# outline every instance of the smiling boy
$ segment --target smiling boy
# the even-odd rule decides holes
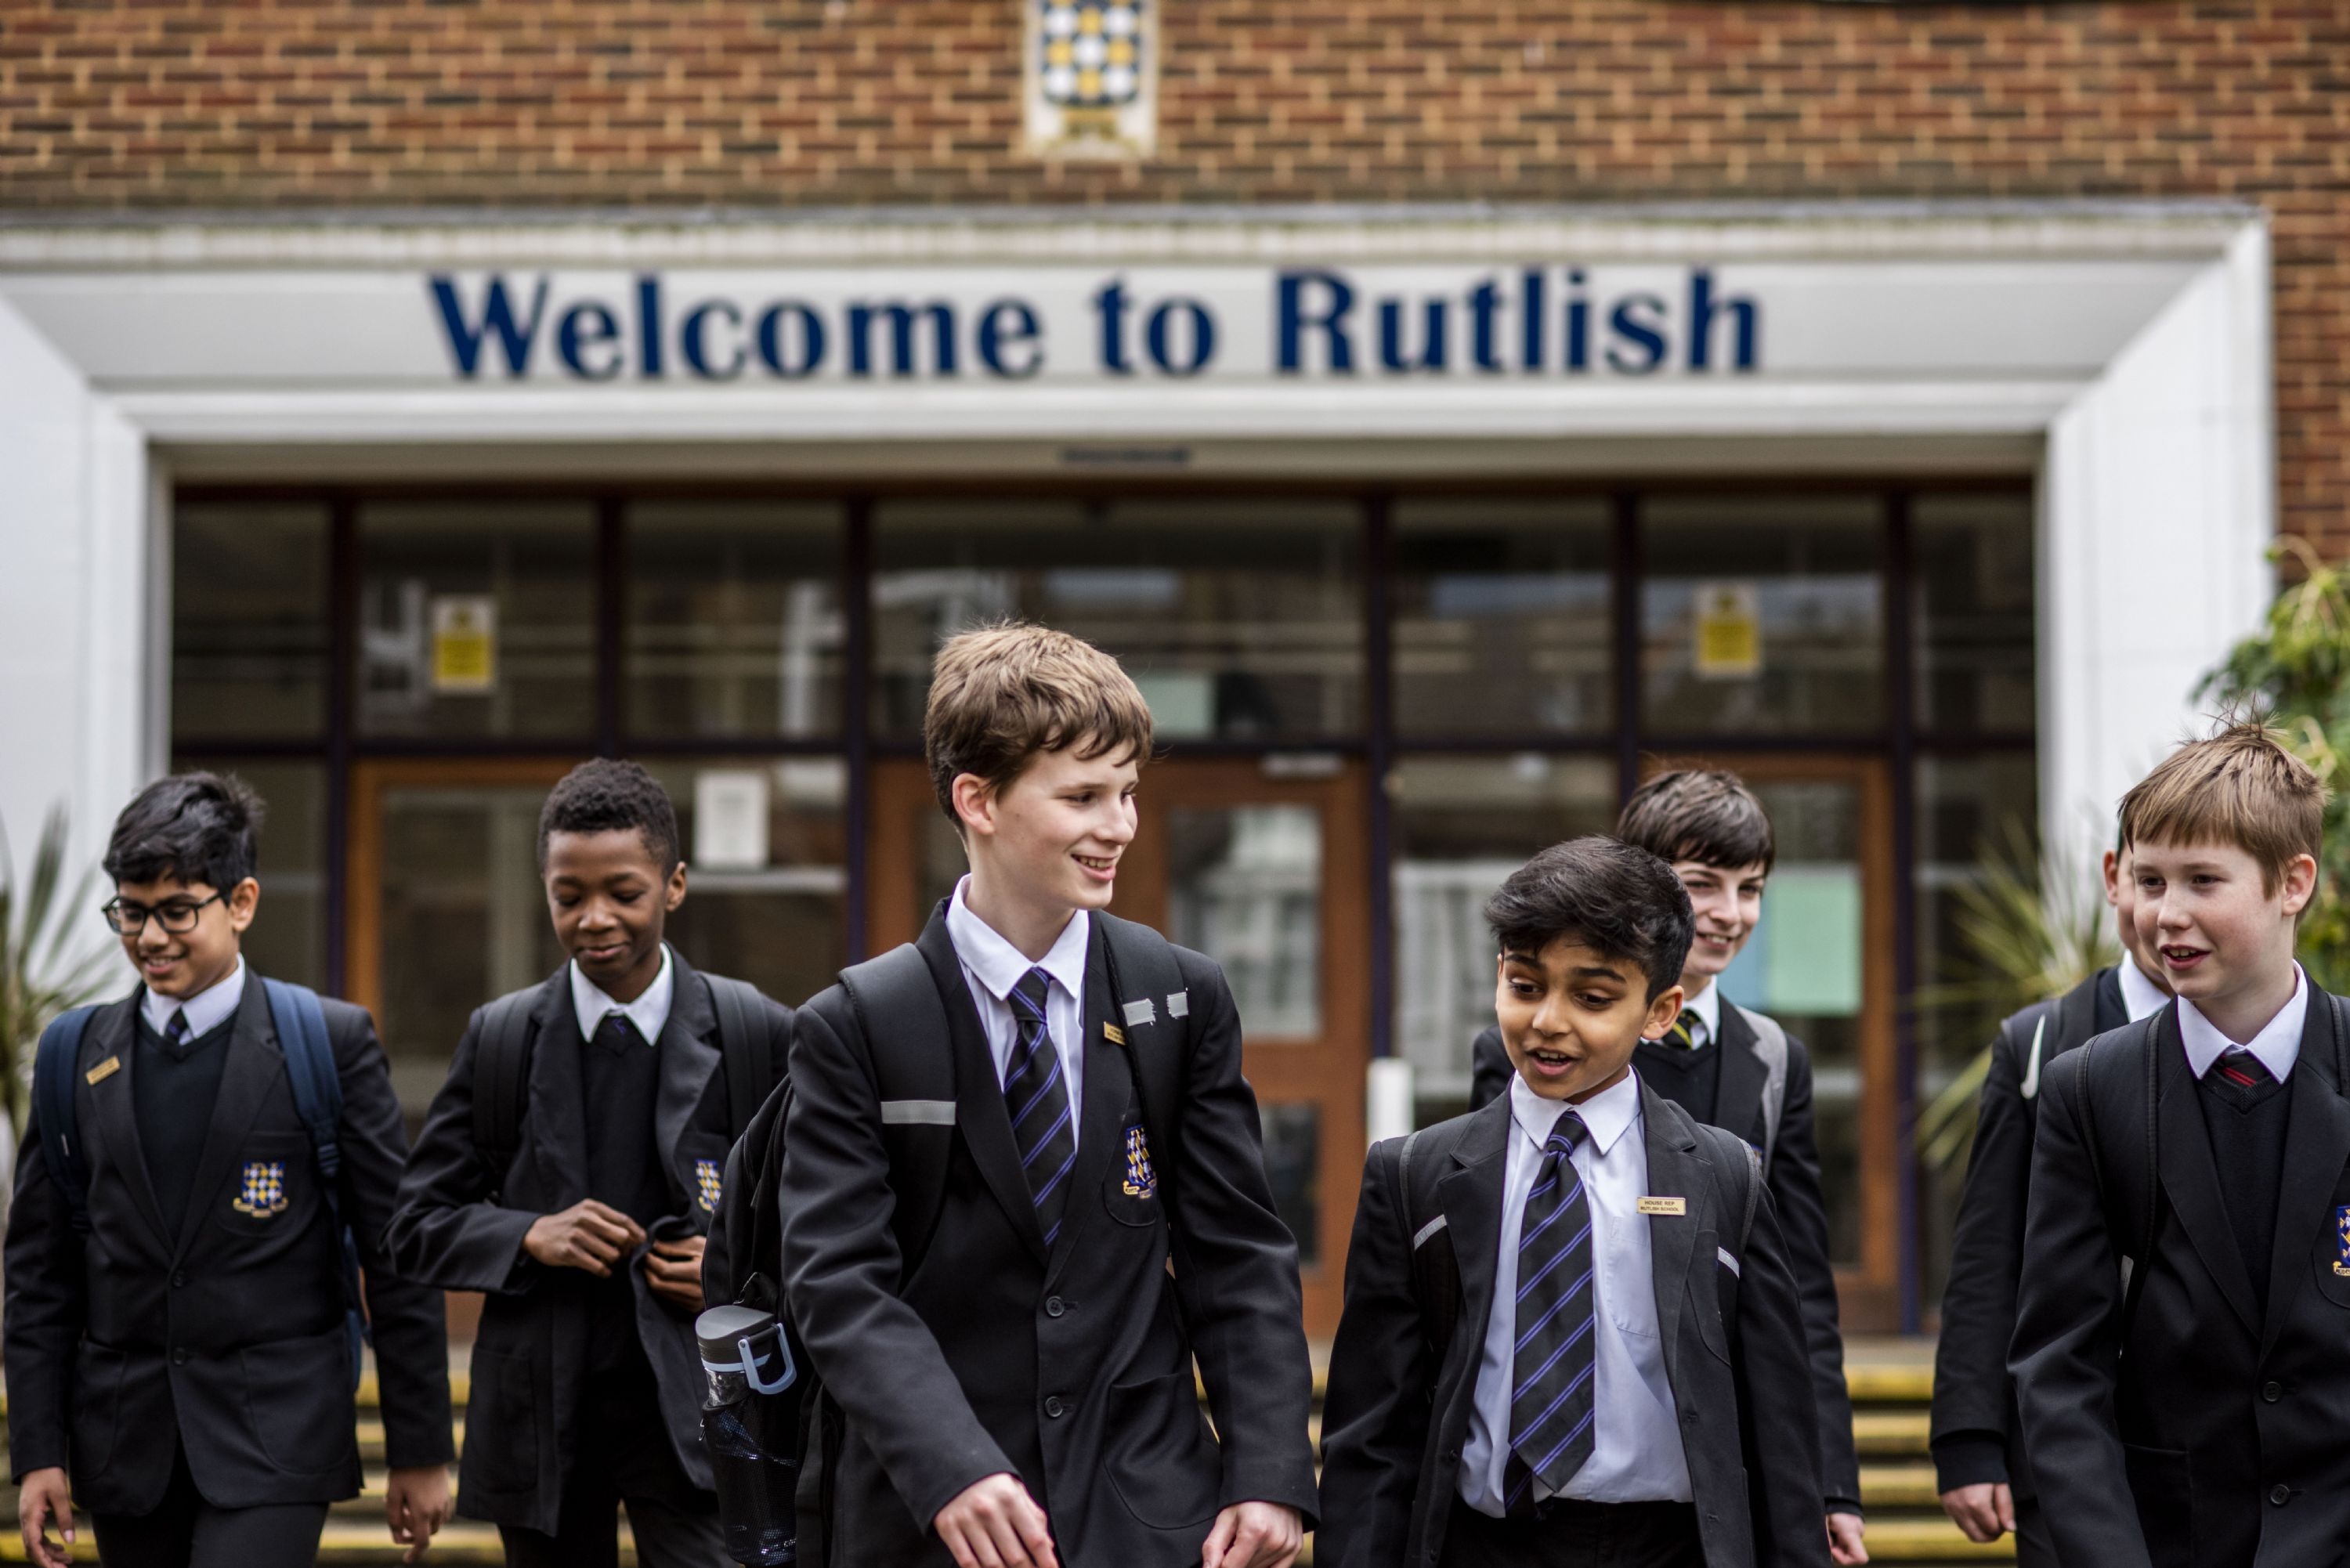
[[[801,1540],[824,1539],[834,1568],[1057,1568],[1057,1564],[1287,1568],[1314,1511],[1307,1363],[1295,1243],[1273,1208],[1232,997],[1216,963],[1106,911],[1136,826],[1134,794],[1152,730],[1140,693],[1116,661],[1076,638],[1014,624],[959,635],[939,652],[925,718],[924,747],[939,805],[962,839],[971,870],[915,942],[852,969],[800,1011],[781,1182],[785,1295],[827,1396],[820,1414],[826,1517],[801,1521]],[[1215,1422],[1201,1418],[1194,1361]]]
[[[1826,1563],[1807,1364],[1783,1241],[1752,1152],[1736,1136],[1699,1123],[1633,1071],[1635,1049],[1677,1019],[1693,919],[1680,880],[1655,855],[1611,839],[1586,836],[1547,848],[1508,878],[1486,908],[1499,947],[1495,1006],[1513,1075],[1505,1094],[1479,1111],[1374,1147],[1366,1166],[1326,1401],[1322,1528],[1315,1560],[1326,1568],[1714,1568]]]
[[[2094,1039],[2043,1073],[2012,1365],[2028,1449],[2057,1557],[2070,1568],[2289,1568],[2338,1562],[2350,1533],[2350,1018],[2294,962],[2295,928],[2316,887],[2325,789],[2265,728],[2241,723],[2177,751],[2124,798],[2119,815],[2137,894],[2134,920],[2141,948],[2157,956],[2178,1000],[2150,1017]]]

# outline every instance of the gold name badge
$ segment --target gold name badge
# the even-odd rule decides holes
[[[85,1075],[87,1084],[94,1085],[119,1071],[121,1064],[119,1056],[112,1056],[89,1071]]]
[[[1687,1199],[1682,1196],[1643,1196],[1637,1200],[1638,1212],[1644,1215],[1659,1216],[1685,1216],[1687,1212]]]
[[[1116,1024],[1106,1022],[1103,1026],[1105,1038],[1113,1044],[1125,1044],[1125,1036],[1121,1029]]]

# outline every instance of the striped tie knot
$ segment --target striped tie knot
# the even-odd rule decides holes
[[[169,1044],[174,1046],[182,1045],[190,1037],[192,1031],[183,1009],[175,1009],[166,1024],[164,1034]]]
[[[1022,1014],[1024,1029],[1045,1023],[1051,977],[1040,966],[1028,970],[1013,988],[1010,999]]]
[[[1702,1018],[1693,1008],[1683,1008],[1663,1042],[1685,1049],[1696,1049],[1700,1044],[1699,1035],[1703,1027]]]
[[[2237,1048],[2225,1051],[2213,1069],[2228,1082],[2241,1088],[2254,1088],[2272,1081],[2272,1075],[2265,1064],[2258,1056],[2247,1050]]]

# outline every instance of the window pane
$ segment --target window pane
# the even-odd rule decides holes
[[[324,731],[328,638],[328,518],[325,506],[307,504],[200,504],[181,505],[174,515],[172,725],[176,738],[245,739],[317,736]]]
[[[627,727],[636,736],[821,736],[838,732],[844,632],[839,600],[841,511],[836,504],[774,502],[662,502],[632,505],[628,519]]]
[[[1613,719],[1608,508],[1600,499],[1501,499],[1407,500],[1395,512],[1394,722],[1400,734],[1489,736],[1605,732]]]
[[[2033,504],[2029,494],[1919,495],[1913,505],[1918,724],[1930,733],[2029,732],[2035,723],[2034,562]]]
[[[1118,656],[1149,701],[1160,738],[1324,738],[1350,734],[1360,725],[1363,614],[1358,513],[1350,504],[1328,501],[1211,498],[1086,503],[1052,500],[907,501],[881,506],[877,517],[874,599],[877,731],[897,737],[919,734],[932,653],[950,634],[994,618],[1024,617],[1067,630]]]
[[[1174,808],[1167,814],[1170,940],[1205,953],[1221,964],[1249,1038],[1309,1038],[1320,1033],[1320,896],[1323,846],[1320,814],[1305,805],[1263,805],[1217,808]]]
[[[1613,761],[1593,757],[1563,758],[1529,754],[1516,757],[1422,757],[1401,760],[1389,777],[1394,828],[1393,885],[1397,1048],[1412,1063],[1420,1125],[1465,1108],[1470,1089],[1471,1041],[1493,1021],[1494,947],[1482,914],[1485,901],[1510,872],[1542,847],[1566,838],[1612,828],[1617,803]]]
[[[753,982],[778,1001],[795,1006],[830,984],[846,961],[847,848],[843,812],[847,789],[847,764],[836,757],[765,761],[647,762],[676,804],[689,866],[689,897],[667,921],[668,939],[692,964]]]
[[[175,772],[203,770],[237,775],[261,795],[265,808],[259,837],[256,877],[262,892],[255,919],[242,938],[241,950],[258,973],[323,990],[327,982],[326,769],[317,762],[208,757],[174,759]],[[112,895],[109,884],[100,897]]]
[[[1883,723],[1880,503],[1876,497],[1661,497],[1644,502],[1641,538],[1646,577],[1642,590],[1644,723],[1651,730],[1676,735],[1856,732]]]
[[[595,731],[596,607],[593,514],[587,504],[459,503],[369,505],[359,515],[360,618],[357,704],[359,730],[369,736],[588,736]]]

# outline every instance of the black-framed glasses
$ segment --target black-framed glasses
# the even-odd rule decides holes
[[[216,892],[202,899],[170,899],[151,907],[117,898],[101,906],[100,912],[109,925],[118,935],[130,936],[139,933],[151,917],[158,920],[165,932],[183,935],[195,928],[204,907],[222,900],[224,895]]]

